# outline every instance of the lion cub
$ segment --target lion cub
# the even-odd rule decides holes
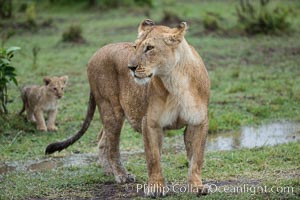
[[[23,102],[23,107],[19,114],[20,116],[26,109],[27,119],[29,121],[36,122],[38,130],[43,131],[55,131],[58,129],[55,125],[55,121],[57,113],[57,109],[58,99],[62,98],[64,94],[64,89],[66,85],[68,80],[68,76],[54,77],[44,77],[43,80],[46,85],[40,86],[25,86],[22,90],[21,95]],[[43,112],[47,112],[48,116],[47,127],[44,118]]]

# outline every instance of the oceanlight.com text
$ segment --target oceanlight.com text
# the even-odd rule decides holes
[[[208,193],[248,193],[252,195],[254,195],[260,193],[294,193],[294,188],[290,186],[276,186],[256,185],[244,184],[236,186],[234,185],[227,185],[219,186],[215,184],[207,184],[206,187]],[[164,194],[173,193],[196,193],[200,192],[201,189],[188,184],[174,183],[166,185],[162,185],[154,184],[149,186],[148,184],[141,184],[127,185],[126,187],[127,191],[139,193],[143,192],[144,193],[160,193]]]

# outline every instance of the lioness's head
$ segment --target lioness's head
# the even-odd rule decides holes
[[[48,77],[44,77],[43,80],[47,88],[49,94],[53,96],[54,96],[59,99],[63,97],[64,93],[64,89],[66,85],[68,80],[68,76],[54,77],[56,76],[52,77],[46,76]]]
[[[179,58],[178,51],[180,45],[184,40],[184,36],[188,25],[184,22],[180,23],[177,28],[172,28],[165,26],[160,26],[156,25],[152,20],[147,19],[140,23],[138,30],[138,37],[134,44],[135,51],[133,55],[129,58],[128,67],[131,71],[134,77],[136,82],[143,84],[149,82],[152,76],[159,75],[163,76],[170,72],[177,62]]]

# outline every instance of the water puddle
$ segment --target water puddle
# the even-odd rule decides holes
[[[33,160],[22,162],[14,161],[16,162],[10,162],[0,163],[0,174],[3,174],[12,171],[41,171],[54,169],[60,167],[83,166],[88,165],[92,163],[96,163],[98,157],[94,154],[72,154],[72,155],[65,157],[52,157],[37,161]]]
[[[287,143],[292,141],[296,141],[300,140],[300,124],[292,122],[277,122],[263,125],[256,127],[249,126],[243,127],[239,132],[228,133],[210,134],[207,139],[207,143],[206,148],[209,151],[230,150],[244,148],[252,148],[264,146],[272,146],[278,144]]]
[[[268,146],[300,140],[300,124],[292,122],[276,122],[255,127],[249,126],[243,127],[240,131],[227,133],[209,134],[207,138],[206,151],[213,151],[230,150],[244,148],[252,148],[264,146]],[[97,154],[73,154],[65,157],[50,157],[40,160],[20,161],[0,163],[0,174],[7,173],[13,171],[39,171],[55,169],[60,167],[81,166],[85,166],[97,162]],[[176,152],[181,152],[185,149],[182,135],[178,135],[170,138],[165,138],[164,147],[164,152],[168,153],[173,150]],[[122,152],[122,157],[125,158],[131,155],[143,154],[143,150],[136,152]]]

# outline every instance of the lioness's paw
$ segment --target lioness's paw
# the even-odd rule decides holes
[[[40,131],[47,131],[47,127],[41,126],[42,127],[38,127],[36,128]]]
[[[49,126],[48,129],[48,131],[57,131],[59,129],[55,126]]]
[[[209,187],[210,189],[209,185],[203,185],[200,189],[199,187],[199,191],[198,194],[201,195],[207,195],[209,192]]]
[[[145,195],[145,196],[153,198],[161,197],[166,196],[166,195],[168,191],[167,186],[166,188],[165,184],[160,184],[156,183],[158,184],[148,184],[147,188],[144,189]]]
[[[191,190],[192,192],[197,194],[198,195],[207,195],[209,192],[209,185],[205,185],[207,184],[203,185],[199,185],[195,186],[196,185],[191,185]]]
[[[119,175],[115,176],[115,179],[117,183],[126,183],[135,182],[136,179],[134,175],[127,173],[129,174]]]

